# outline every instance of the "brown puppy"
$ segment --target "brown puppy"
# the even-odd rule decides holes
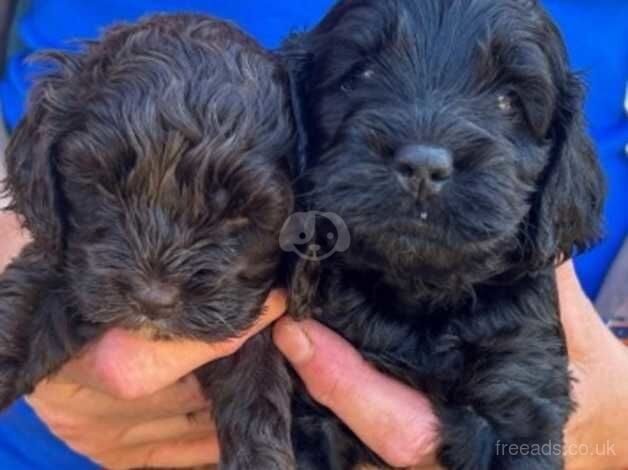
[[[13,209],[22,216],[34,239],[0,277],[0,403],[3,408],[52,373],[85,344],[112,326],[145,330],[158,339],[188,338],[212,342],[235,337],[254,323],[280,267],[279,229],[293,208],[286,158],[293,150],[294,134],[285,75],[275,59],[233,25],[199,15],[154,16],[137,24],[114,27],[80,53],[47,53],[49,71],[36,82],[27,114],[13,135],[7,153],[7,186]],[[199,369],[198,376],[213,404],[221,443],[222,469],[285,469],[293,466],[289,428],[289,379],[283,363],[273,346],[268,332],[251,339],[235,356]]]

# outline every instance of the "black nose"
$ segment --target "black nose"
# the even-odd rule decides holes
[[[444,148],[424,145],[406,145],[398,149],[395,153],[395,164],[402,183],[406,189],[410,191],[418,197],[424,197],[438,193],[442,187],[451,176],[453,171],[453,159],[450,151]]]
[[[136,300],[145,308],[147,316],[159,316],[164,312],[171,309],[177,302],[179,295],[179,289],[175,286],[162,282],[152,280],[142,284],[136,291]]]

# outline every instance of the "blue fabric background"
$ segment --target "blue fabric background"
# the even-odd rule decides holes
[[[602,164],[609,186],[609,194],[605,212],[606,239],[593,250],[579,257],[576,262],[579,275],[588,294],[595,298],[607,272],[628,233],[628,156],[625,152],[625,147],[628,142],[628,117],[623,104],[628,88],[628,3],[624,0],[602,0],[595,2],[560,0],[544,0],[544,4],[558,22],[564,34],[574,67],[582,73],[589,87],[586,111],[592,134],[597,145]]]
[[[574,66],[583,72],[590,86],[587,108],[591,131],[597,143],[610,187],[610,196],[606,211],[607,238],[600,246],[577,260],[578,271],[589,294],[595,296],[611,263],[628,231],[628,159],[624,154],[624,146],[628,141],[628,121],[622,106],[628,78],[628,3],[623,0],[600,0],[596,2],[575,2],[571,0],[545,0],[545,4],[564,31]],[[271,2],[239,0],[103,0],[87,2],[83,0],[31,0],[31,10],[20,21],[19,32],[27,48],[11,59],[6,75],[0,83],[0,97],[8,126],[13,127],[21,116],[32,70],[23,60],[28,53],[43,48],[68,47],[68,40],[95,37],[102,28],[121,20],[131,21],[151,12],[186,11],[204,12],[233,20],[254,35],[267,47],[276,47],[287,32],[305,28],[315,23],[333,2],[329,0],[275,0]],[[0,416],[0,469],[54,470],[63,469],[83,470],[97,468],[86,460],[74,454],[48,432],[22,400]]]

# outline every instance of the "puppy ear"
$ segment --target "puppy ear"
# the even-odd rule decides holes
[[[294,319],[301,320],[318,314],[318,306],[316,302],[320,282],[321,270],[320,261],[311,259],[299,258],[293,263],[292,272],[289,281],[288,304],[287,311]],[[308,254],[315,254],[315,252],[311,252]]]
[[[294,120],[296,124],[298,140],[297,153],[294,159],[291,163],[291,169],[295,178],[302,176],[307,167],[308,142],[307,125],[307,115],[305,112],[305,101],[308,71],[312,61],[311,55],[307,50],[305,44],[305,34],[292,34],[285,42],[280,53],[283,64],[287,71],[290,85],[291,104]]]
[[[601,223],[603,204],[606,190],[603,176],[593,144],[588,136],[583,113],[584,86],[578,77],[568,71],[564,71],[563,86],[559,88],[558,107],[549,136],[553,146],[549,163],[539,186],[542,189],[536,202],[536,213],[532,223],[534,233],[532,239],[535,246],[536,257],[535,264],[540,267],[550,262],[560,262],[589,247],[601,237]]]
[[[6,158],[7,176],[4,182],[4,190],[11,200],[9,208],[23,217],[23,225],[30,231],[35,243],[42,243],[48,251],[55,252],[61,249],[62,226],[58,192],[58,185],[53,152],[53,129],[48,125],[47,92],[43,83],[36,87],[31,96],[28,113],[15,130],[6,149]]]

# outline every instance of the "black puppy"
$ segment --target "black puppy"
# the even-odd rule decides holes
[[[286,57],[300,85],[301,113],[307,137],[300,197],[305,210],[336,214],[348,225],[351,247],[317,263],[311,254],[334,251],[334,230],[319,230],[319,237],[298,266],[292,293],[292,312],[316,311],[317,318],[352,342],[370,362],[429,396],[442,426],[439,460],[448,469],[559,469],[564,465],[560,453],[506,452],[509,444],[536,446],[562,444],[563,428],[572,408],[566,348],[558,310],[553,266],[597,240],[605,185],[581,116],[583,86],[569,68],[561,36],[542,8],[529,0],[348,0],[339,2],[313,31],[291,38],[285,46]],[[337,419],[302,394],[297,396],[294,437],[300,469],[347,469],[360,462],[377,461]],[[320,215],[320,228],[333,222]]]
[[[286,164],[294,149],[295,133],[289,100],[287,76],[279,62],[233,25],[201,15],[154,16],[134,25],[117,26],[79,53],[52,52],[44,57],[53,63],[33,88],[28,113],[15,132],[7,152],[8,193],[34,239],[0,277],[0,405],[2,409],[57,369],[85,344],[113,326],[146,330],[158,339],[188,338],[214,342],[236,337],[255,322],[279,271],[281,252],[277,236],[294,203]],[[255,337],[233,356],[204,367],[197,374],[212,402],[221,445],[221,469],[284,469],[294,467],[290,437],[290,380],[280,356],[273,348],[269,332]]]

